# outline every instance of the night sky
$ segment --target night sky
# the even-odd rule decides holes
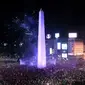
[[[12,1],[6,0],[8,1],[2,0],[4,1],[0,3],[1,20],[0,21],[2,24],[0,25],[2,25],[11,20],[12,18],[13,17],[18,16],[22,18],[23,18],[24,13],[28,13],[30,16],[34,10],[35,11],[35,15],[37,19],[38,17],[38,12],[41,7],[44,10],[45,14],[45,21],[46,27],[49,32],[59,31],[60,32],[64,34],[62,35],[67,34],[64,32],[72,31],[76,31],[80,34],[78,35],[84,35],[85,33],[84,34],[85,28],[85,9],[84,9],[85,7],[84,2],[73,1],[71,0],[72,1],[68,0],[44,0],[40,1],[36,0],[10,0]],[[3,28],[4,27],[0,28],[3,29]]]

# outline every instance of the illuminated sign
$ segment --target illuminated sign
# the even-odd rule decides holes
[[[77,33],[69,33],[68,36],[70,38],[77,38]]]

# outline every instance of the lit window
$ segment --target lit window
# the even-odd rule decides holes
[[[59,33],[55,33],[55,38],[59,38],[60,36],[60,34]]]
[[[52,48],[50,48],[50,54],[54,53],[53,52]]]
[[[62,48],[63,50],[67,50],[67,44],[62,44]]]
[[[59,43],[61,42],[57,43],[57,49],[60,50],[61,48],[61,43]]]
[[[67,53],[62,53],[62,58],[67,58]]]

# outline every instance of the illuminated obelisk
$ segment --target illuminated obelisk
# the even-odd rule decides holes
[[[38,68],[42,68],[46,67],[46,50],[45,37],[45,31],[44,18],[44,11],[43,13],[42,9],[40,9],[39,14],[39,22],[38,35],[38,57],[37,66]]]

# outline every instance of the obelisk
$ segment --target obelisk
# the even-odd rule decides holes
[[[46,67],[46,49],[45,36],[45,31],[44,18],[44,11],[43,13],[42,9],[40,9],[39,14],[39,21],[38,26],[39,24],[38,31],[38,60],[37,58],[38,62],[37,60],[37,66],[38,68],[42,68]]]

